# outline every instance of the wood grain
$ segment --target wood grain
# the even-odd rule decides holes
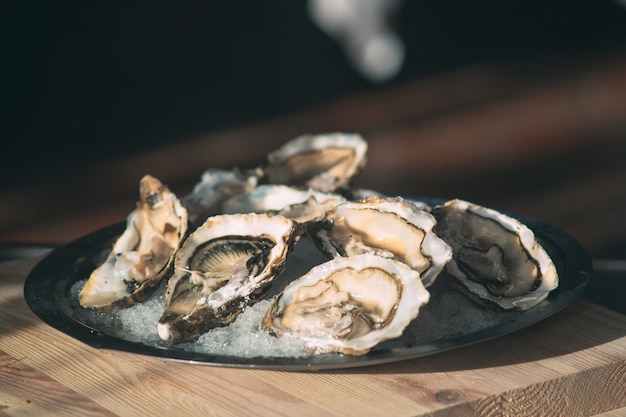
[[[433,415],[436,416],[455,416],[468,414],[485,417],[508,415],[523,417],[584,416],[602,412],[626,405],[626,360],[575,373],[566,377],[562,377],[523,387],[517,390],[509,391],[448,409]]]
[[[581,300],[540,323],[506,336],[424,358],[356,369],[310,372],[291,372],[199,366],[109,350],[92,348],[48,326],[30,312],[22,296],[23,280],[34,261],[0,262],[0,412],[13,416],[47,415],[128,416],[162,415],[211,416],[293,416],[294,410],[301,416],[334,416],[339,417],[393,415],[402,417],[464,415],[493,416],[588,416],[626,407],[626,316]]]
[[[591,417],[625,417],[626,415],[626,407],[622,408],[609,411],[599,414],[597,414]]]
[[[0,401],[3,405],[4,411],[16,416],[86,416],[115,416],[115,414],[95,403],[87,397],[81,395],[46,375],[36,370],[5,352],[0,351]]]

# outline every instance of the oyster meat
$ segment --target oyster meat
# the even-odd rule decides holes
[[[442,238],[452,246],[454,252],[453,259],[446,267],[447,272],[453,277],[455,283],[474,300],[483,304],[496,305],[503,309],[527,310],[543,301],[558,285],[558,275],[554,263],[528,227],[519,221],[498,211],[465,201],[456,199],[433,208],[433,212],[438,221],[435,230]]]
[[[428,302],[430,295],[423,285],[418,272],[398,261],[368,253],[350,257],[342,257],[333,259],[314,267],[303,276],[291,282],[275,300],[263,317],[260,327],[279,337],[296,337],[304,342],[310,354],[333,352],[355,355],[365,354],[382,341],[399,337],[411,321],[417,317],[420,308]]]
[[[289,252],[300,236],[299,226],[294,221],[283,216],[251,213],[247,214],[223,214],[210,217],[200,227],[190,234],[176,254],[174,262],[174,273],[168,282],[163,313],[157,325],[159,337],[171,343],[178,343],[192,341],[212,328],[224,326],[233,321],[245,307],[261,298],[275,277],[282,271]]]
[[[315,135],[303,135],[289,141],[278,149],[271,152],[267,155],[268,163],[265,169],[266,181],[271,184],[277,184],[306,187],[325,192],[331,192],[348,185],[365,164],[368,144],[359,134],[335,133]]]
[[[169,274],[171,262],[175,251],[186,234],[188,226],[188,216],[187,211],[175,194],[153,176],[147,175],[140,180],[140,199],[135,210],[128,215],[126,229],[115,242],[105,262],[93,271],[79,294],[79,301],[82,306],[103,309],[112,309],[126,307],[138,303],[147,297],[156,289],[163,278]]]
[[[307,231],[325,253],[332,257],[341,256],[351,256],[363,253],[374,253],[382,256],[395,258],[405,263],[420,273],[425,287],[430,286],[452,256],[452,248],[432,231],[437,221],[430,213],[420,208],[421,206],[401,197],[383,198],[372,196],[357,202],[347,202],[338,206],[323,220]]]

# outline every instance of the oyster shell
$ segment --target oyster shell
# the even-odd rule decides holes
[[[558,275],[554,263],[528,227],[519,221],[498,211],[465,201],[454,199],[432,209],[438,221],[435,230],[442,238],[452,246],[454,253],[453,259],[445,269],[471,298],[484,304],[496,305],[503,309],[526,310],[538,304],[546,298],[550,292],[558,286]]]
[[[251,191],[231,198],[224,202],[222,211],[226,214],[255,212],[253,213],[261,213],[279,214],[293,219],[301,223],[306,223],[322,219],[327,212],[346,200],[343,196],[333,193],[325,193],[310,188],[304,189],[283,185],[267,185],[260,185]]]
[[[189,220],[193,225],[197,226],[203,223],[208,217],[222,213],[222,203],[228,199],[252,191],[256,186],[261,172],[256,170],[244,171],[237,169],[228,170],[217,168],[209,168],[202,173],[201,178],[194,186],[192,192],[181,199],[182,203],[188,208],[189,214]]]
[[[79,301],[82,306],[103,309],[112,309],[126,307],[137,303],[148,297],[170,271],[169,267],[175,251],[186,234],[188,226],[188,216],[187,211],[178,198],[161,181],[147,174],[140,181],[140,199],[135,210],[127,218],[127,227],[114,244],[105,262],[93,271],[79,294]]]
[[[267,154],[268,163],[265,169],[267,183],[306,187],[325,192],[332,192],[342,187],[346,187],[365,164],[368,144],[359,134],[335,133],[315,135],[303,135],[289,141],[276,150]]]
[[[260,327],[279,337],[295,337],[303,340],[309,353],[339,352],[354,355],[362,355],[382,341],[399,337],[411,321],[417,317],[420,308],[429,301],[430,294],[423,286],[419,273],[401,262],[371,254],[362,254],[351,257],[343,257],[332,259],[313,268],[303,276],[291,282],[275,300],[262,319]]]
[[[357,202],[348,202],[340,205],[313,229],[308,229],[312,239],[317,242],[323,252],[332,257],[341,256],[351,256],[363,253],[373,253],[387,257],[392,257],[407,264],[421,274],[423,283],[427,287],[431,285],[442,270],[444,266],[452,257],[452,249],[432,231],[436,221],[434,217],[412,202],[401,197],[383,198],[372,196]]]
[[[272,281],[282,270],[288,253],[301,234],[296,222],[282,216],[250,213],[211,216],[196,230],[190,234],[176,254],[174,262],[174,274],[168,282],[163,313],[159,320],[157,328],[160,337],[168,342],[177,343],[192,341],[212,328],[227,325],[235,319],[245,306],[257,301],[269,287]]]

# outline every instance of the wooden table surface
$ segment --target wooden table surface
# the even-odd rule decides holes
[[[15,416],[144,416],[148,415],[223,416],[358,416],[451,416],[468,415],[491,416],[588,416],[608,412],[626,411],[626,316],[583,300],[578,300],[555,315],[535,325],[502,337],[431,356],[389,364],[342,370],[305,372],[225,368],[186,364],[141,355],[91,347],[45,324],[30,311],[23,297],[24,278],[38,258],[0,263],[0,414]]]
[[[125,218],[135,205],[139,178],[147,173],[157,176],[180,195],[186,194],[207,167],[256,166],[267,152],[302,132],[358,131],[370,141],[370,157],[358,184],[393,194],[464,198],[536,218],[570,233],[597,259],[626,242],[626,140],[626,55],[622,52],[575,62],[561,61],[530,71],[507,62],[485,65],[345,98],[311,110],[181,140],[164,147],[91,166],[78,173],[47,176],[23,188],[0,191],[0,244],[32,242],[60,245]],[[197,366],[88,346],[46,325],[29,310],[23,298],[23,283],[36,258],[0,262],[0,415],[23,416],[267,415],[302,416],[416,416],[420,415],[551,416],[626,415],[626,315],[581,298],[551,318],[512,334],[430,357],[356,369],[318,372],[290,372]]]

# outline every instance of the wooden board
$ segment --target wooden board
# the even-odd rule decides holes
[[[380,416],[442,416],[453,415],[570,416],[608,413],[626,407],[626,316],[581,300],[541,323],[503,337],[429,357],[379,366],[320,372],[291,372],[222,368],[186,364],[126,353],[92,348],[48,326],[29,310],[23,298],[23,281],[35,261],[31,260],[0,263],[0,413],[12,416],[143,416],[147,415],[226,416]]]

